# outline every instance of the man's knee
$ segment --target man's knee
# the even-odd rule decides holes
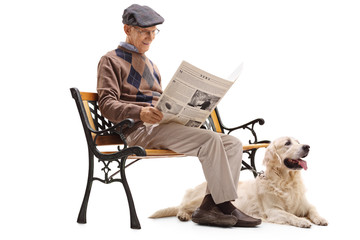
[[[211,141],[215,141],[220,143],[226,148],[231,149],[235,148],[240,149],[242,149],[243,145],[240,139],[231,135],[221,134],[216,132],[210,131],[206,131],[206,138]]]
[[[231,135],[225,135],[224,138],[224,145],[228,145],[229,147],[227,148],[231,149],[235,149],[234,148],[238,149],[242,149],[243,145],[240,139],[238,139],[238,138]]]

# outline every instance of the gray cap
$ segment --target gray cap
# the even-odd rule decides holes
[[[137,26],[144,28],[149,27],[156,25],[161,24],[164,22],[164,18],[159,15],[159,14],[149,7],[147,6],[141,6],[137,4],[134,4],[129,7],[125,9],[122,18],[123,16],[123,23],[128,25]]]

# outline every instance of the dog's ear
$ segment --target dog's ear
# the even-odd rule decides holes
[[[265,154],[263,162],[263,165],[267,166],[269,162],[275,158],[275,148],[273,144],[271,143],[267,148]]]

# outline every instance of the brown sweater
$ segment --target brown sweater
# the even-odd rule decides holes
[[[140,118],[140,111],[143,106],[155,106],[162,92],[160,73],[156,66],[143,54],[133,52],[119,46],[117,49],[109,52],[102,57],[98,65],[97,90],[99,97],[99,107],[102,114],[113,123],[117,123],[127,118],[133,118],[136,124],[135,128],[143,124]]]

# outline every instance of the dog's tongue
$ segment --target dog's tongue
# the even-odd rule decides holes
[[[298,162],[299,160],[299,165],[305,170],[307,170],[307,162],[303,160],[299,159]]]

